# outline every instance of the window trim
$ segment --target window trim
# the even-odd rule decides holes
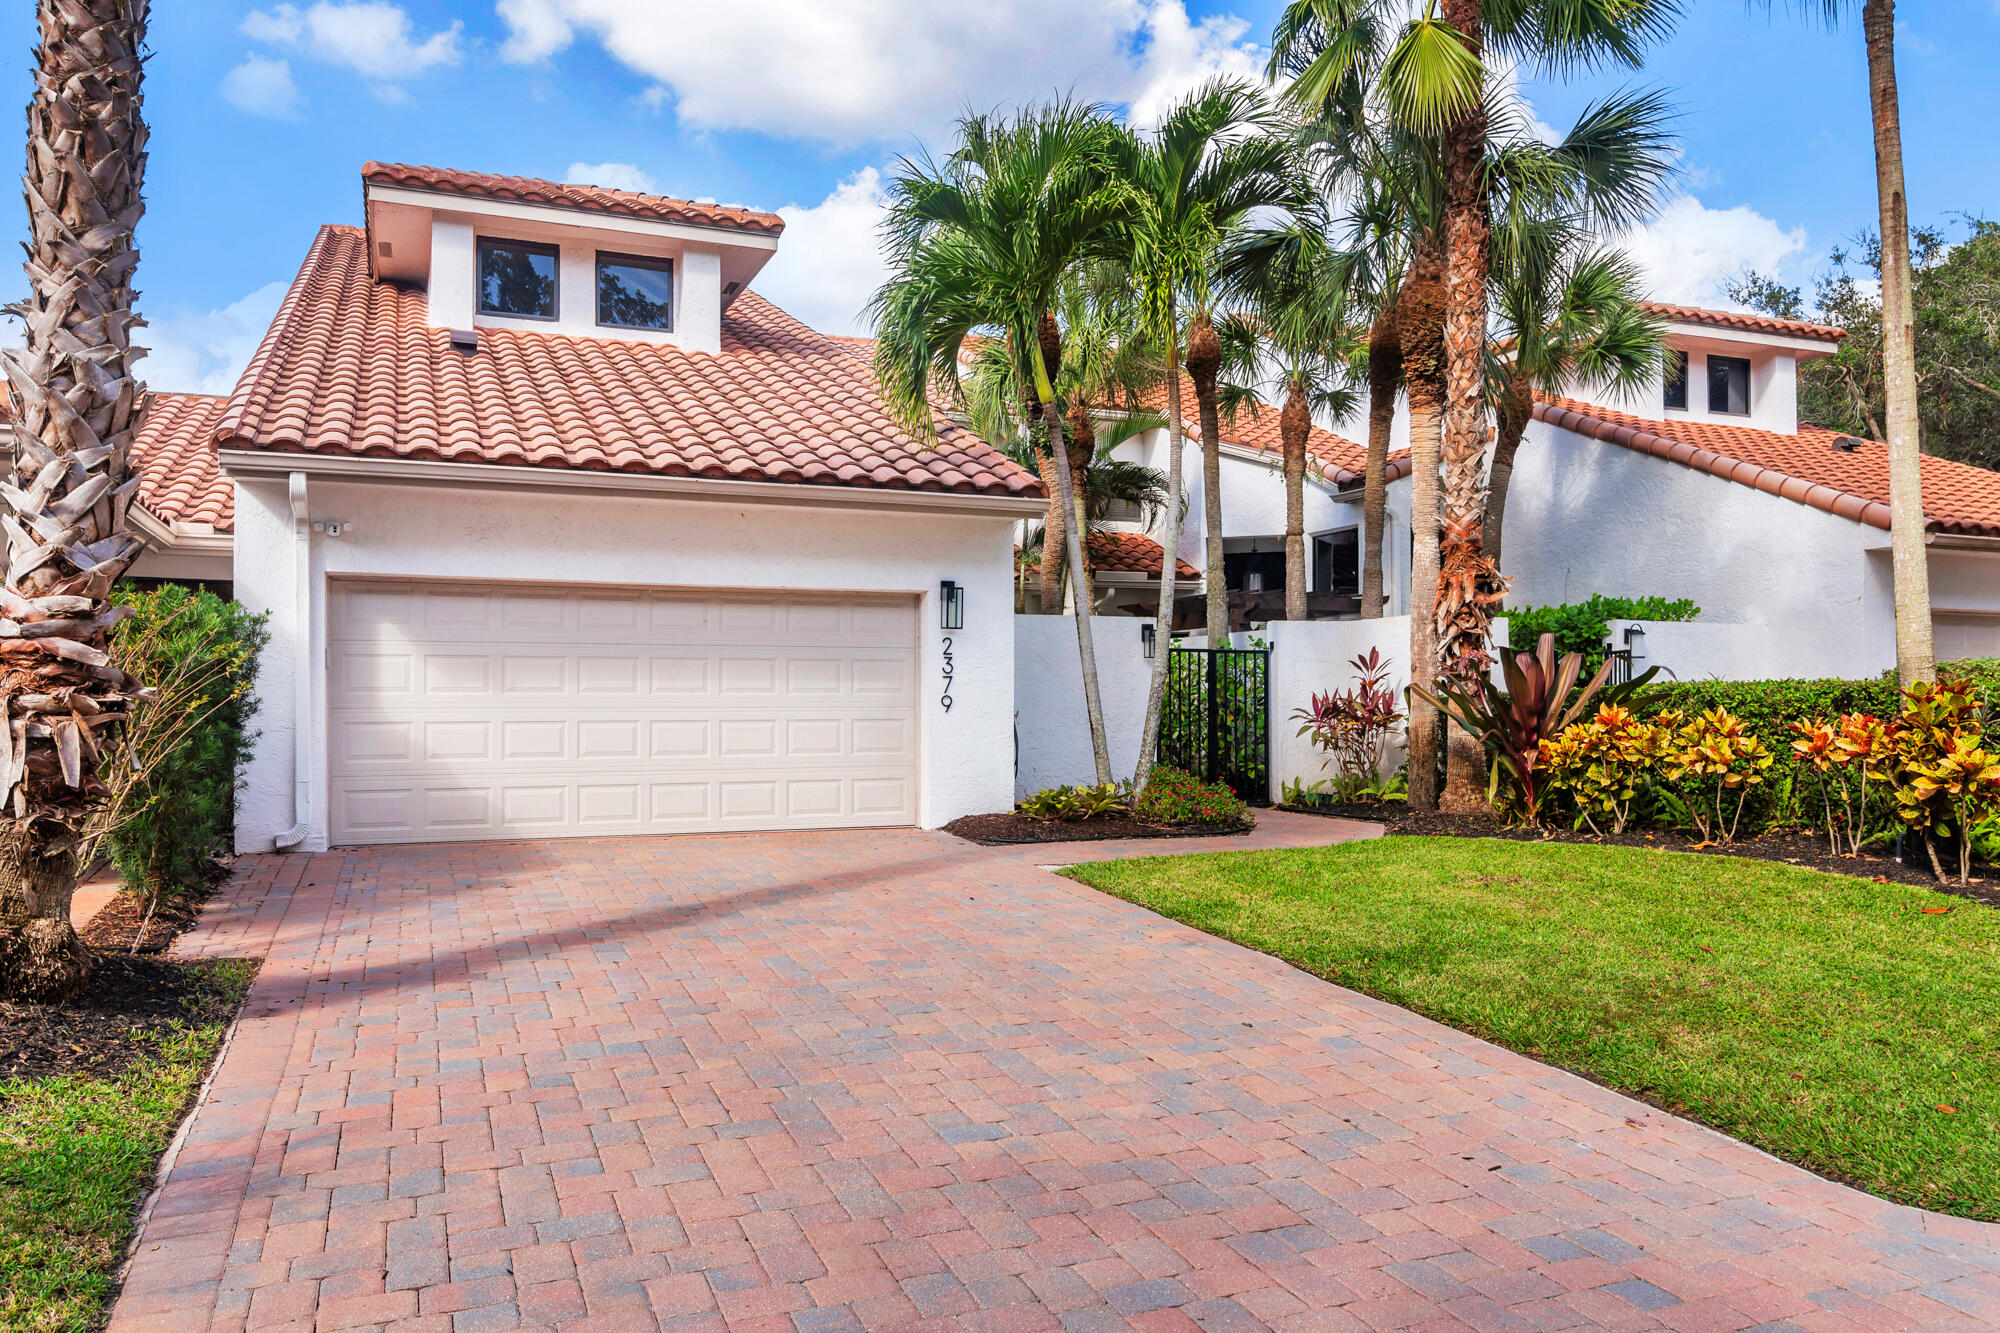
[[[1664,352],[1662,410],[1689,411],[1689,389],[1690,359],[1686,350],[1669,348]],[[1679,401],[1675,403],[1673,391],[1678,379]],[[1673,372],[1677,362],[1678,376]]]
[[[677,274],[675,260],[670,256],[651,256],[599,250],[595,252],[593,276],[593,316],[598,327],[644,332],[674,333],[678,314]],[[668,318],[665,326],[625,324],[603,319],[602,286],[603,269],[607,261],[665,272],[669,280]]]
[[[1307,574],[1309,591],[1334,595],[1361,597],[1362,566],[1365,562],[1365,544],[1361,523],[1351,523],[1311,533]],[[1353,594],[1337,594],[1329,587],[1318,586],[1318,558],[1321,542],[1346,533],[1353,533],[1355,544],[1355,584]]]
[[[1747,418],[1753,414],[1752,383],[1754,376],[1754,366],[1749,357],[1720,356],[1711,354],[1705,357],[1705,377],[1707,381],[1707,405],[1710,415],[1724,415]],[[1731,410],[1727,406],[1717,407],[1715,400],[1715,371],[1718,363],[1742,366],[1744,375],[1744,409],[1739,412]]]
[[[553,323],[560,321],[562,291],[560,246],[554,243],[523,240],[494,235],[476,236],[475,257],[476,310],[479,315],[493,318],[530,320]],[[551,303],[553,312],[546,315],[528,314],[490,309],[485,305],[484,256],[489,248],[501,246],[550,257],[555,263],[554,286]]]

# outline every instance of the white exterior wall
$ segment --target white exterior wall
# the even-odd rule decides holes
[[[1538,423],[1531,424],[1516,463],[1508,500],[1504,560],[1512,607],[1581,601],[1593,594],[1690,598],[1702,608],[1701,621],[1758,626],[1765,643],[1755,677],[1869,676],[1893,664],[1892,624],[1884,581],[1887,567],[1868,552],[1884,535],[1876,529],[1686,467]],[[1664,640],[1650,660],[1688,675],[1666,655]],[[1753,664],[1736,657],[1731,670],[1749,670]]]
[[[1287,781],[1298,780],[1308,785],[1332,775],[1327,755],[1296,734],[1300,724],[1292,717],[1294,710],[1308,706],[1314,694],[1341,692],[1353,687],[1355,674],[1348,663],[1376,648],[1389,663],[1388,684],[1400,697],[1409,684],[1410,619],[1405,615],[1368,620],[1330,620],[1270,623],[1259,634],[1272,648],[1269,685],[1271,740],[1271,800],[1278,800]],[[1391,745],[1384,770],[1391,773],[1403,758],[1401,742]]]
[[[1056,785],[1089,785],[1097,781],[1073,617],[1036,615],[1014,617],[1014,691],[1018,706],[1014,719],[1015,798]],[[1097,615],[1091,622],[1113,779],[1130,780],[1136,767],[1152,663],[1143,656],[1140,618]],[[994,810],[1010,808],[1011,802],[987,807]]]
[[[339,538],[313,535],[310,673],[314,684],[307,733],[312,753],[311,851],[327,847],[329,829],[324,734],[327,582],[344,575],[537,582],[566,587],[598,585],[909,593],[919,597],[921,756],[919,818],[926,827],[1009,806],[1014,689],[1013,621],[1009,581],[1012,523],[1004,518],[728,504],[680,499],[558,496],[316,481],[308,492],[312,518],[348,524]],[[271,642],[260,673],[258,735],[238,803],[237,848],[268,851],[275,835],[293,826],[294,673],[300,608],[294,602],[292,515],[284,482],[259,480],[236,483],[236,596],[246,607],[270,613]],[[965,628],[952,634],[955,675],[949,712],[938,703],[942,664],[936,595],[943,578],[966,587]]]

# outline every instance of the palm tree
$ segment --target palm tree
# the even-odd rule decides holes
[[[21,628],[0,643],[7,671],[0,713],[0,795],[8,820],[0,840],[1,988],[16,998],[43,1000],[72,996],[88,978],[88,957],[68,922],[85,822],[104,790],[96,762],[144,690],[108,662],[108,633],[122,613],[108,604],[111,587],[143,546],[127,522],[137,483],[129,455],[146,413],[147,397],[133,370],[135,227],[142,213],[146,135],[141,103],[147,0],[41,0],[26,179],[29,295],[10,309],[25,320],[25,343],[3,353],[12,410],[12,485],[0,485],[6,509],[7,569],[0,610]]]
[[[1489,369],[1497,427],[1482,526],[1483,551],[1497,568],[1502,560],[1504,514],[1514,461],[1532,414],[1535,394],[1559,394],[1570,384],[1582,383],[1613,390],[1635,389],[1659,365],[1663,325],[1644,308],[1638,268],[1623,254],[1595,246],[1591,235],[1560,222],[1533,227],[1533,235],[1504,237],[1495,248],[1492,281],[1501,351]]]
[[[1099,259],[1076,264],[1061,280],[1055,307],[1042,321],[1042,344],[1057,394],[1056,407],[1069,427],[1072,500],[1084,507],[1083,483],[1097,451],[1098,415],[1111,413],[1119,443],[1164,423],[1139,407],[1142,399],[1158,384],[1162,371],[1144,331],[1136,292],[1128,271],[1116,261]],[[965,377],[966,418],[973,430],[1043,477],[1051,505],[1039,535],[1042,613],[1059,614],[1063,611],[1064,527],[1080,516],[1062,509],[1046,435],[1034,431],[1042,409],[1033,389],[1019,374],[1019,362],[1004,340],[988,340],[979,345]],[[1086,543],[1084,557],[1087,570],[1091,555]]]
[[[1233,287],[1243,293],[1250,309],[1224,321],[1225,373],[1229,375],[1220,392],[1220,410],[1232,420],[1245,409],[1253,415],[1264,409],[1259,383],[1267,366],[1274,370],[1284,398],[1279,421],[1287,513],[1285,560],[1286,619],[1308,618],[1308,581],[1304,527],[1304,489],[1310,434],[1315,416],[1343,417],[1355,406],[1352,369],[1358,338],[1348,313],[1345,281],[1349,267],[1328,246],[1323,222],[1307,216],[1296,226],[1247,236],[1234,248],[1227,270]]]
[[[1223,246],[1231,234],[1258,210],[1291,208],[1302,200],[1302,186],[1290,142],[1271,133],[1270,111],[1258,89],[1239,82],[1214,80],[1174,105],[1150,137],[1130,142],[1123,170],[1136,202],[1120,234],[1123,256],[1142,292],[1147,330],[1162,355],[1168,402],[1168,503],[1162,545],[1161,591],[1156,632],[1162,645],[1170,641],[1180,537],[1184,416],[1181,389],[1182,366],[1195,386],[1203,445],[1207,559],[1208,626],[1211,644],[1222,641],[1228,633],[1227,596],[1222,560],[1216,379],[1221,356],[1212,321],[1214,287]],[[1152,766],[1163,703],[1169,652],[1156,653],[1134,783],[1143,786]],[[1181,312],[1190,314],[1183,355]]]
[[[1888,458],[1897,670],[1903,688],[1935,677],[1935,657],[1920,468],[1921,442],[1915,350],[1913,276],[1894,46],[1895,0],[1864,0],[1859,12],[1867,58],[1878,194],[1885,444]],[[1794,8],[1834,29],[1855,7],[1852,0],[1790,0]]]
[[[926,439],[936,438],[930,400],[933,388],[962,404],[960,352],[974,333],[996,330],[1006,339],[1039,409],[1033,427],[1048,443],[1063,514],[1075,512],[1071,464],[1042,331],[1065,274],[1094,253],[1131,212],[1132,191],[1115,169],[1125,136],[1098,105],[1062,100],[1026,108],[1011,120],[971,115],[959,121],[960,146],[944,163],[905,158],[891,191],[886,227],[891,276],[870,303],[877,334],[874,369],[888,407],[903,424]],[[1097,781],[1112,781],[1087,598],[1078,598],[1073,612]],[[1062,536],[1072,587],[1084,588],[1081,532],[1070,522]]]
[[[1492,143],[1487,51],[1518,62],[1562,69],[1614,59],[1635,65],[1645,43],[1666,31],[1676,0],[1517,0],[1487,8],[1481,0],[1432,0],[1387,41],[1390,0],[1292,0],[1274,37],[1274,63],[1293,75],[1289,97],[1310,112],[1340,101],[1349,86],[1365,85],[1396,128],[1436,141],[1440,202],[1435,235],[1443,285],[1443,560],[1436,590],[1435,624],[1451,631],[1437,647],[1449,655],[1444,669],[1459,676],[1480,671],[1496,593],[1493,566],[1480,549],[1487,425],[1484,400]],[[1455,747],[1449,805],[1463,810],[1483,807],[1478,757],[1462,745]],[[1413,668],[1428,604],[1421,534],[1412,574]],[[1428,483],[1413,435],[1414,493]],[[1423,788],[1413,751],[1411,802],[1421,807]],[[1412,739],[1424,728],[1413,712]]]

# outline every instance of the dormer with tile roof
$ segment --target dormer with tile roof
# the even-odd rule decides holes
[[[1586,384],[1569,385],[1565,396],[1647,419],[1750,427],[1786,435],[1797,432],[1797,368],[1807,361],[1834,354],[1845,334],[1841,329],[1744,313],[1651,302],[1645,308],[1665,327],[1666,362],[1642,386],[1620,394]]]
[[[424,289],[430,327],[449,329],[507,328],[628,341],[665,343],[712,354],[722,348],[722,316],[774,253],[785,223],[774,214],[601,187],[371,161],[362,169],[371,277]]]

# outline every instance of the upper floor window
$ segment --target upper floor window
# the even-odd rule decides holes
[[[1663,406],[1667,409],[1685,410],[1688,405],[1688,358],[1685,350],[1669,349],[1664,356],[1664,385]]]
[[[1743,358],[1711,356],[1707,357],[1708,408],[1711,413],[1739,415],[1748,415],[1750,411],[1750,361]]]
[[[558,318],[558,249],[555,245],[481,237],[478,243],[479,287],[479,307],[480,313],[551,320]]]
[[[638,329],[671,330],[672,260],[600,252],[597,257],[597,321],[600,325]]]

